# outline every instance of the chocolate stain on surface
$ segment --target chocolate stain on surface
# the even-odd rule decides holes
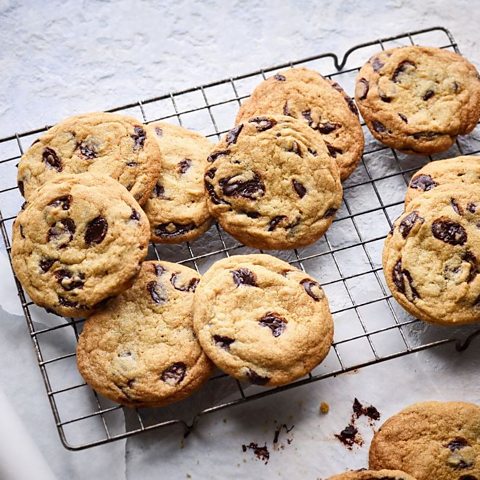
[[[267,446],[266,442],[264,446],[258,446],[258,444],[253,442],[252,442],[248,445],[242,445],[242,451],[245,452],[249,449],[253,451],[258,460],[264,461],[265,465],[268,463],[270,457],[270,453],[267,447]]]

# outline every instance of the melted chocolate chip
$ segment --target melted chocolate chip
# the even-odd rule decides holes
[[[44,272],[48,272],[55,262],[55,260],[53,259],[42,259],[41,261],[40,259],[39,265],[42,271]]]
[[[469,446],[469,444],[467,440],[463,438],[459,437],[456,437],[448,443],[447,448],[448,448],[453,452],[464,448],[468,446]]]
[[[392,98],[387,95],[379,90],[379,96],[381,100],[382,101],[386,103],[390,103],[392,99]]]
[[[317,282],[312,280],[308,278],[301,280],[300,283],[303,287],[308,295],[315,301],[320,301],[323,295],[322,296],[322,291],[320,286]],[[319,292],[317,293],[312,290],[314,287],[318,288]]]
[[[215,191],[215,189],[213,185],[205,179],[204,185],[210,197],[211,201],[215,204],[230,204],[224,200],[219,198]],[[206,175],[211,171],[207,171]]]
[[[384,65],[384,64],[378,57],[374,57],[371,62],[372,67],[375,72],[378,72]]]
[[[81,306],[76,302],[66,299],[66,298],[59,295],[58,298],[59,304],[63,306],[74,308],[79,308],[83,307]]]
[[[392,76],[392,81],[396,83],[400,82],[400,76],[405,72],[408,67],[412,67],[414,68],[416,67],[414,63],[407,60],[405,60],[400,63],[395,70]]]
[[[278,337],[285,331],[287,324],[286,320],[275,312],[269,312],[258,321],[261,326],[270,328],[271,332],[274,337]]]
[[[70,218],[66,218],[55,223],[48,231],[47,237],[47,241],[53,241],[51,240],[59,241],[66,240],[59,245],[58,244],[58,248],[65,248],[69,242],[73,239],[73,236],[76,230],[76,226],[74,221]]]
[[[207,158],[207,161],[211,163],[212,163],[217,160],[220,156],[226,156],[230,154],[230,150],[222,150],[224,151],[219,151],[211,153]]]
[[[356,397],[352,406],[355,417],[358,418],[361,416],[365,416],[372,420],[376,421],[380,419],[380,414],[376,407],[375,408],[373,405],[363,406]]]
[[[227,336],[213,335],[213,339],[216,346],[222,348],[226,350],[229,350],[231,345],[235,340]]]
[[[307,191],[307,190],[304,185],[300,182],[294,179],[292,179],[292,184],[294,189],[300,198],[303,198],[305,195]]]
[[[225,139],[228,146],[236,143],[239,135],[240,135],[241,131],[243,128],[243,124],[241,124],[231,129],[226,135]]]
[[[101,243],[104,239],[107,233],[108,229],[108,222],[103,216],[99,216],[88,222],[84,236],[85,242],[88,246]]]
[[[416,222],[424,223],[424,219],[418,215],[418,211],[414,211],[409,214],[403,218],[399,225],[399,231],[404,239],[406,238],[414,226]]]
[[[327,209],[323,217],[324,218],[329,218],[333,216],[334,216],[337,211],[337,209],[335,208],[331,208]]]
[[[345,94],[344,95],[345,99],[349,108],[352,112],[353,113],[358,116],[358,110],[354,101],[354,100]]]
[[[283,114],[286,116],[293,116],[290,111],[289,108],[288,104],[288,100],[287,100],[284,105],[283,108]]]
[[[132,209],[132,212],[130,216],[130,220],[137,221],[139,221],[141,217],[138,211],[134,209]]]
[[[357,428],[353,425],[349,424],[339,433],[341,434],[335,434],[335,437],[339,440],[345,445],[350,448],[358,441],[357,438],[358,431]]]
[[[302,157],[302,153],[300,145],[295,141],[293,141],[290,147],[287,151],[290,151],[301,157]]]
[[[88,144],[85,142],[82,143],[77,145],[77,147],[80,151],[80,152],[84,157],[88,159],[92,159],[97,157],[97,153],[93,145],[92,144]]]
[[[337,147],[336,147],[325,141],[326,142],[324,142],[327,147],[329,154],[332,158],[336,158],[337,156],[337,154],[342,154],[343,152],[343,150]]]
[[[248,198],[248,199],[255,200],[261,197],[265,194],[265,185],[262,181],[259,174],[254,171],[253,179],[243,181],[234,179],[238,177],[228,177],[220,179],[219,183],[222,188],[223,194],[228,196]]]
[[[434,91],[430,89],[426,91],[422,98],[423,98],[424,101],[426,101],[433,97],[434,95]]]
[[[82,273],[74,274],[70,271],[66,269],[58,269],[54,274],[57,281],[61,286],[64,290],[69,291],[73,290],[77,288],[81,289],[84,285],[85,275]]]
[[[254,123],[256,127],[257,131],[261,132],[269,129],[276,125],[277,122],[274,119],[266,117],[258,116],[260,117],[255,117],[249,120],[249,123]]]
[[[134,141],[134,150],[137,150],[143,148],[146,138],[146,134],[145,130],[141,127],[139,126],[135,126],[134,129],[134,134],[131,135],[131,137]]]
[[[398,113],[399,117],[401,118],[404,123],[408,124],[408,120],[406,116],[401,113]]]
[[[185,174],[192,164],[192,160],[185,158],[185,159],[179,162],[178,165],[178,172],[181,174]]]
[[[239,268],[239,269],[231,271],[234,283],[239,287],[243,285],[256,287],[258,286],[256,282],[256,277],[255,273],[250,270],[246,268]]]
[[[425,175],[421,174],[423,175],[418,175],[410,180],[410,188],[418,189],[424,191],[428,191],[439,185],[432,179],[433,178],[429,175]]]
[[[308,110],[302,111],[302,115],[308,123],[310,127],[311,126],[313,125],[313,120],[311,115],[311,111],[309,108]]]
[[[472,252],[468,251],[463,254],[462,259],[464,261],[470,264],[470,268],[469,275],[467,279],[467,283],[469,283],[473,281],[477,275],[478,273],[477,261],[476,257]]]
[[[246,373],[247,376],[249,380],[252,384],[259,385],[265,385],[269,382],[270,378],[261,376],[251,369],[248,369]]]
[[[387,130],[384,124],[377,120],[373,120],[372,123],[373,128],[376,132],[380,133],[384,133],[388,131]]]
[[[398,260],[393,269],[392,274],[392,279],[399,292],[403,293],[407,298],[408,300],[412,301],[420,297],[413,285],[413,280],[408,270],[402,269],[402,264],[401,260]]]
[[[337,123],[329,122],[325,122],[323,123],[319,123],[317,128],[320,133],[324,134],[328,134],[334,131],[340,127],[341,125]]]
[[[62,163],[55,150],[52,149],[48,147],[44,149],[42,156],[44,162],[49,166],[59,172],[61,172],[63,169]]]
[[[469,211],[471,213],[475,213],[477,208],[477,205],[475,203],[471,202],[467,204],[467,211]]]
[[[167,238],[174,238],[178,236],[183,235],[195,229],[196,228],[196,224],[192,222],[185,224],[183,224],[172,222],[160,224],[155,226],[155,234],[160,237]]]
[[[178,278],[179,274],[180,273],[172,273],[170,280],[171,283],[173,287],[177,290],[185,292],[195,292],[197,286],[199,282],[199,278],[193,278],[189,280],[186,284],[179,284]]]
[[[178,385],[184,379],[186,372],[187,367],[185,363],[181,362],[176,362],[163,371],[161,375],[161,380],[170,385]]]
[[[417,132],[412,134],[413,138],[418,140],[419,139],[432,139],[437,137],[441,135],[440,133],[429,131],[425,131],[427,132]]]
[[[49,206],[56,207],[61,207],[63,211],[64,210],[68,210],[70,207],[72,200],[72,196],[70,195],[64,195],[66,196],[59,197],[49,203]]]
[[[158,183],[154,186],[154,188],[152,193],[152,197],[160,198],[164,198],[164,196],[165,190],[163,186]]]
[[[467,240],[467,234],[464,228],[459,224],[446,218],[442,218],[435,220],[432,224],[431,230],[434,237],[446,243],[453,245],[463,245]]]
[[[18,188],[22,196],[24,196],[24,182],[22,181],[18,181]]]
[[[359,79],[359,80],[357,84],[357,95],[359,100],[363,100],[366,99],[369,91],[369,81],[364,78]]]
[[[456,200],[452,198],[450,202],[451,205],[454,211],[459,215],[463,215],[464,212],[463,211],[462,207],[458,204]]]
[[[279,81],[285,81],[286,79],[286,77],[285,76],[278,73],[276,74],[275,74],[273,78]]]
[[[272,218],[273,219],[269,222],[268,231],[274,231],[277,227],[279,223],[288,218],[288,217],[284,215],[280,215]]]
[[[154,267],[154,272],[158,277],[162,275],[167,271],[163,266],[159,264],[155,264]]]
[[[250,218],[256,219],[260,217],[261,216],[259,212],[251,211],[247,211],[249,212],[242,212]]]
[[[25,239],[26,238],[24,234],[23,226],[20,224],[19,228],[21,236],[21,237]]]
[[[316,157],[317,155],[318,157],[318,154],[316,150],[314,149],[308,148],[308,152],[312,155]]]
[[[161,305],[165,303],[167,299],[164,293],[163,289],[160,284],[159,284],[155,281],[150,281],[146,286],[147,289],[150,294],[151,297],[154,302]]]

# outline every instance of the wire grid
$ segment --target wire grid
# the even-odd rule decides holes
[[[344,201],[331,228],[323,238],[312,246],[291,251],[271,252],[317,278],[328,296],[335,321],[335,339],[331,350],[325,361],[307,376],[283,387],[267,388],[244,384],[218,371],[202,390],[183,402],[160,409],[126,409],[99,396],[84,383],[75,366],[75,346],[83,325],[83,320],[66,319],[47,313],[33,304],[15,278],[19,295],[61,441],[67,449],[79,450],[169,425],[181,425],[187,434],[202,415],[376,363],[455,341],[460,350],[467,347],[476,332],[467,327],[453,330],[424,324],[405,313],[392,298],[386,287],[381,266],[381,252],[384,239],[394,220],[402,212],[405,189],[412,174],[427,162],[435,159],[480,152],[480,129],[458,140],[450,150],[434,158],[406,155],[377,143],[363,123],[366,145],[361,164],[344,185]],[[449,31],[440,26],[358,45],[347,51],[342,59],[331,53],[324,54],[178,92],[116,108],[109,111],[132,115],[147,123],[157,120],[167,120],[199,131],[215,141],[232,126],[237,109],[256,84],[279,69],[295,66],[304,66],[319,70],[324,76],[337,80],[352,96],[355,77],[361,65],[373,54],[381,49],[414,44],[430,45],[458,52],[457,45]],[[215,225],[203,237],[194,242],[180,245],[149,245],[149,257],[186,264],[202,273],[215,261],[226,256],[258,252],[244,247]],[[48,127],[0,139],[0,227],[6,250],[10,256],[12,223],[23,200],[16,186],[16,166],[25,147]],[[457,338],[468,339],[463,345]]]

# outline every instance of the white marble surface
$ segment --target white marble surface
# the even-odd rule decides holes
[[[97,2],[62,0],[20,2],[0,0],[0,136],[52,123],[72,113],[102,109],[298,58],[326,51],[341,53],[354,44],[419,28],[442,25],[452,30],[464,54],[479,66],[479,13],[472,1],[357,0],[343,1],[199,1],[102,0]],[[449,398],[480,401],[480,386],[470,378],[476,378],[480,362],[477,348],[458,356],[451,346],[414,355],[320,382],[201,419],[200,425],[181,446],[182,433],[173,427],[82,452],[67,452],[59,442],[42,381],[8,267],[4,251],[0,247],[0,308],[0,384],[59,479],[105,479],[134,480],[200,478],[323,478],[342,469],[366,466],[367,446],[348,451],[332,437],[347,424],[354,396],[378,407],[384,418],[412,401]],[[295,425],[291,446],[283,439],[284,449],[272,452],[268,466],[241,450],[243,442],[272,443],[275,420]],[[331,411],[326,417],[318,414],[320,400],[331,404]],[[10,438],[0,424],[0,444]],[[364,424],[362,433],[367,441],[372,430]]]

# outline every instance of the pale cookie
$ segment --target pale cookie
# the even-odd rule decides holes
[[[405,473],[398,470],[380,470],[376,471],[372,470],[364,470],[351,471],[340,474],[330,477],[326,480],[416,480],[415,478]]]
[[[212,372],[212,365],[204,353],[195,337],[192,324],[194,292],[200,277],[197,272],[187,267],[167,262],[149,261],[143,263],[140,273],[131,288],[108,302],[105,308],[92,316],[86,322],[77,347],[77,361],[79,370],[86,382],[102,395],[116,402],[132,407],[163,406],[183,399],[190,395],[206,381]]]
[[[208,230],[211,224],[211,217],[208,210],[203,182],[203,175],[207,162],[207,158],[214,145],[205,137],[195,132],[164,122],[156,122],[149,125],[154,129],[163,156],[162,170],[150,196],[143,208],[146,213],[151,225],[151,235],[152,241],[160,243],[179,243],[193,240]]]
[[[336,163],[328,154],[325,144],[318,135],[303,122],[286,116],[264,116],[252,118],[232,129],[217,145],[209,157],[210,166],[205,175],[205,184],[209,197],[208,203],[210,211],[224,229],[245,245],[262,249],[289,249],[313,243],[325,233],[342,201],[342,188]]]
[[[369,466],[374,469],[387,468],[405,471],[419,480],[480,480],[480,407],[474,404],[459,402],[425,402],[412,405],[387,420],[373,438],[369,454]]]
[[[428,154],[446,150],[454,143],[457,136],[466,134],[474,129],[480,117],[480,78],[475,67],[460,55],[443,49],[417,46],[409,46],[387,50],[374,55],[361,69],[357,77],[355,97],[360,111],[373,136],[383,143],[393,148],[406,152]]]
[[[22,285],[34,303],[62,315],[72,317],[85,317],[107,298],[120,293],[129,287],[147,253],[149,237],[149,224],[146,216],[130,193],[116,181],[106,176],[84,173],[75,175],[60,175],[40,188],[19,214],[14,223],[12,249],[13,268]]]
[[[220,369],[240,380],[248,381],[254,384],[270,386],[286,384],[307,374],[325,358],[329,351],[333,336],[333,322],[326,297],[319,284],[307,274],[276,258],[266,255],[238,255],[218,261],[203,276],[195,293],[194,328],[201,345],[205,352]]]
[[[160,172],[161,162],[161,154],[152,129],[133,118],[121,115],[97,112],[70,117],[51,128],[37,140],[33,144],[22,157],[18,166],[18,184],[20,191],[28,202],[39,187],[60,173],[75,174],[86,172],[111,176],[129,190],[141,206],[149,197]]]
[[[363,152],[364,142],[363,132],[358,117],[358,112],[354,102],[343,90],[338,83],[328,80],[315,71],[304,68],[292,68],[278,73],[259,84],[252,93],[251,97],[243,102],[236,118],[236,123],[242,123],[255,116],[266,115],[287,115],[303,121],[316,131],[320,137],[327,145],[329,154],[336,160],[342,181],[349,177],[359,163]]]

